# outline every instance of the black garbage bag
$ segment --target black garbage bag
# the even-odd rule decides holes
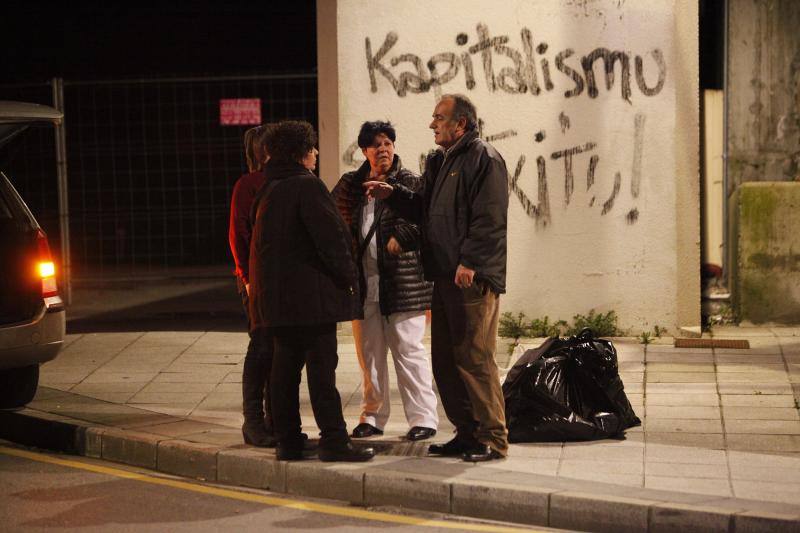
[[[640,425],[641,421],[635,414],[627,397],[619,374],[616,350],[610,341],[596,338],[590,329],[584,329],[579,335],[563,339],[553,337],[537,348],[526,351],[510,370],[503,385],[509,442],[588,440],[619,437],[626,428]]]

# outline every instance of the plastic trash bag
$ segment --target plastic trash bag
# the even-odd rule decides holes
[[[627,428],[640,425],[641,421],[635,414],[625,393],[623,384],[619,376],[616,350],[610,341],[596,338],[591,330],[585,329],[577,336],[564,339],[550,338],[538,348],[526,351],[510,370],[503,385],[506,410],[506,419],[510,442],[588,440],[619,437]]]

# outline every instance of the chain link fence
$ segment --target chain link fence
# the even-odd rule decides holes
[[[208,267],[232,264],[227,242],[230,194],[235,181],[246,169],[242,145],[244,126],[221,126],[219,100],[231,98],[261,98],[262,122],[286,119],[305,120],[317,126],[317,81],[315,72],[280,75],[92,81],[64,81],[64,95],[69,205],[69,230],[73,278],[92,279],[115,276],[144,277],[189,267]],[[13,180],[47,233],[54,252],[60,248],[54,138],[51,130],[31,129],[0,150],[0,166]],[[0,86],[0,100],[18,100],[53,105],[53,87],[49,84]]]

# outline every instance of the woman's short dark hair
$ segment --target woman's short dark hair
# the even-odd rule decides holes
[[[456,121],[460,120],[462,117],[466,119],[466,130],[471,131],[477,129],[478,124],[477,117],[477,111],[475,105],[466,96],[459,94],[446,94],[441,97],[440,101],[444,99],[452,99],[454,102],[452,119]]]
[[[271,158],[279,162],[299,162],[317,145],[317,135],[310,123],[303,121],[283,121],[276,123],[268,124],[264,137],[264,144]]]
[[[380,134],[384,134],[394,143],[396,139],[396,132],[393,126],[390,122],[378,121],[367,121],[362,124],[357,141],[360,148],[365,148],[371,146],[375,139]]]

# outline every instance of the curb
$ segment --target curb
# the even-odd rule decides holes
[[[346,463],[324,464],[316,461],[288,462],[275,460],[272,454],[255,448],[237,449],[193,442],[129,430],[97,426],[61,416],[32,410],[0,411],[0,437],[20,444],[131,465],[191,478],[302,496],[333,499],[361,506],[392,506],[529,525],[603,532],[717,531],[724,532],[800,531],[800,514],[783,514],[764,509],[764,503],[733,498],[703,497],[695,504],[643,497],[585,493],[565,489],[517,485],[480,480],[455,479],[449,476],[395,471],[388,468],[397,457],[379,456],[370,463]],[[646,489],[634,489],[630,494],[645,495]]]

